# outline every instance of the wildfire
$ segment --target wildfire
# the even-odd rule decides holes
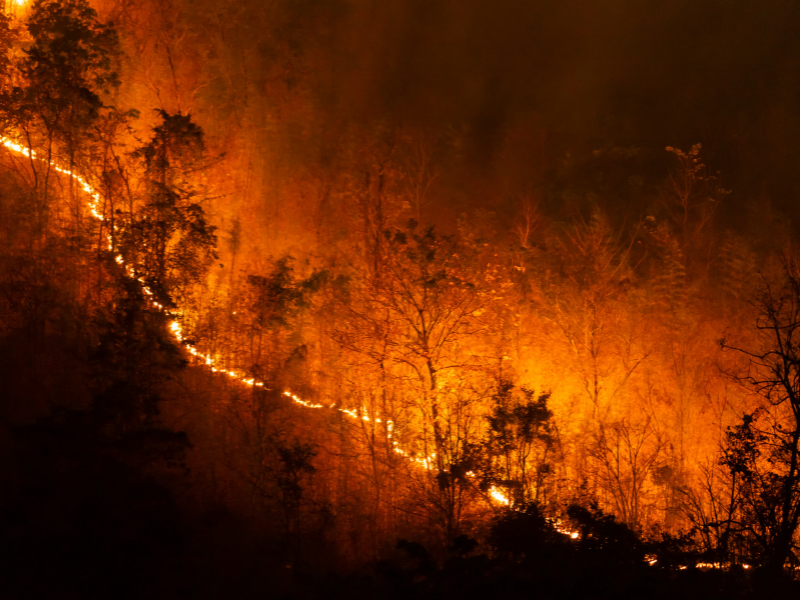
[[[387,437],[391,442],[393,452],[428,471],[436,469],[436,454],[419,456],[402,448],[394,436],[394,422],[377,416],[371,416],[365,408],[350,409],[310,402],[301,398],[290,391],[286,390],[282,393],[295,403],[308,408],[317,409],[326,408],[337,411],[352,419],[385,424]],[[186,341],[180,321],[176,318],[169,323],[169,331],[176,340],[183,345],[190,354],[197,358],[213,372],[223,374],[249,387],[264,387],[264,383],[243,373],[221,367],[219,359],[204,353]],[[90,198],[88,208],[93,217],[100,221],[105,221],[104,215],[100,211],[102,196],[80,175],[62,167],[54,161],[48,161],[54,170],[72,179]],[[138,277],[133,267],[126,262],[122,254],[115,254],[114,261],[124,269],[127,276],[139,282],[142,292],[149,298],[150,305],[168,315],[176,317],[182,316],[182,312],[167,309],[153,298],[153,292],[142,277]],[[0,144],[15,153],[37,161],[48,162],[38,156],[35,151],[4,137],[0,137]],[[510,506],[510,500],[497,486],[492,486],[488,493],[489,497],[499,504]],[[113,237],[107,234],[108,250],[114,253]],[[18,5],[23,5],[26,0],[16,0]]]
[[[420,456],[403,448],[394,436],[395,425],[393,421],[372,415],[363,407],[351,409],[307,401],[303,399],[289,390],[285,390],[282,394],[304,408],[334,410],[355,420],[385,424],[387,439],[391,441],[393,453],[404,457],[409,461],[428,471],[437,469],[435,452],[425,456]],[[219,359],[201,351],[186,341],[180,321],[176,318],[169,323],[169,330],[174,338],[185,347],[190,354],[197,358],[214,373],[219,373],[250,387],[264,387],[264,383],[243,373],[221,367]],[[58,172],[73,179],[90,198],[88,207],[92,215],[101,222],[105,220],[100,210],[102,196],[81,176],[50,161],[50,165]],[[149,297],[151,306],[171,316],[178,317],[183,316],[180,311],[169,310],[152,298],[153,292],[146,284],[143,278],[137,276],[132,266],[127,264],[122,254],[115,254],[114,261],[124,267],[127,276],[138,281],[144,294]],[[34,151],[7,138],[0,138],[0,143],[11,151],[35,160],[43,161]],[[491,486],[488,491],[488,498],[501,505],[511,506],[511,499],[496,486]],[[578,539],[580,534],[566,526],[559,519],[550,521],[556,531],[573,539]],[[725,568],[718,563],[698,563],[697,568]],[[108,235],[108,250],[114,252],[113,239]],[[657,562],[654,556],[646,560],[651,566]],[[16,0],[17,4],[23,5],[26,0]],[[469,477],[476,477],[475,473],[469,473]]]

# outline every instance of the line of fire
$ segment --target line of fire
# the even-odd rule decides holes
[[[800,594],[800,186],[800,12],[790,2],[501,0],[4,0],[0,10],[0,597],[41,599],[392,598],[762,599]]]

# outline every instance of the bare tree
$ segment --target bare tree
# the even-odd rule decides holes
[[[612,497],[616,515],[633,529],[640,528],[649,507],[647,489],[647,482],[659,465],[663,443],[649,418],[640,424],[633,424],[627,419],[608,424],[601,424],[595,434],[590,454],[598,466],[596,470],[601,489]]]
[[[754,306],[758,313],[755,326],[757,341],[752,348],[741,348],[720,340],[722,348],[736,351],[746,359],[742,370],[734,375],[745,388],[761,397],[761,406],[743,417],[740,425],[728,428],[722,462],[732,474],[733,493],[741,494],[741,506],[734,515],[740,534],[750,541],[762,564],[771,570],[780,570],[789,564],[798,565],[796,534],[800,520],[800,272],[793,258],[784,257],[780,281],[772,282],[762,275]]]

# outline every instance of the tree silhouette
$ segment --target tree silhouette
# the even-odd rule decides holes
[[[526,388],[517,391],[511,382],[501,380],[492,399],[493,403],[491,412],[487,417],[489,427],[486,448],[491,462],[497,475],[499,485],[507,489],[509,498],[514,506],[526,506],[531,503],[546,505],[547,499],[545,483],[552,471],[558,450],[557,432],[552,421],[552,412],[548,407],[549,393],[542,393],[537,396],[534,391]]]
[[[784,257],[781,279],[774,283],[763,276],[754,302],[758,314],[756,322],[757,344],[753,349],[735,347],[721,339],[721,348],[735,350],[747,360],[743,371],[735,375],[742,385],[762,398],[762,406],[753,413],[745,414],[740,425],[728,428],[722,461],[731,473],[735,493],[741,494],[741,504],[734,517],[739,535],[745,537],[757,554],[756,558],[769,570],[779,571],[789,564],[797,565],[795,535],[800,524],[800,273],[795,262],[790,257]]]
[[[133,157],[141,161],[141,178],[144,190],[141,204],[122,220],[118,235],[126,262],[150,289],[160,303],[168,306],[186,297],[192,286],[200,283],[211,261],[216,258],[216,228],[208,223],[202,202],[205,198],[196,182],[200,178],[204,162],[203,130],[193,122],[188,115],[172,115],[160,109],[161,123],[154,127],[151,140],[133,153]]]

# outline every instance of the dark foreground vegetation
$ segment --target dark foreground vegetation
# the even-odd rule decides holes
[[[80,455],[92,446],[68,439],[70,433],[49,429],[47,442],[63,456],[58,460],[39,449],[30,474],[38,481],[20,489],[27,506],[4,507],[4,596],[10,598],[254,598],[319,599],[418,598],[476,599],[500,595],[505,598],[668,599],[751,599],[789,597],[800,592],[800,584],[787,573],[736,565],[720,569],[711,568],[690,541],[668,537],[644,542],[626,526],[595,509],[571,507],[569,513],[581,536],[577,540],[556,531],[533,505],[526,510],[506,512],[494,521],[483,544],[463,535],[456,538],[446,552],[436,558],[420,543],[398,540],[396,550],[382,560],[352,569],[336,568],[333,556],[291,561],[274,538],[255,535],[234,515],[220,512],[189,517],[179,509],[169,491],[116,460]]]
[[[328,74],[343,66],[323,52],[340,44],[333,24],[356,26],[366,2],[308,3],[97,2],[104,19],[84,0],[39,0],[5,5],[0,21],[0,518],[0,599],[415,598],[759,599],[798,596],[800,510],[800,267],[792,214],[776,210],[764,195],[738,199],[704,163],[701,144],[679,148],[620,142],[596,123],[584,137],[533,112],[499,133],[491,124],[507,113],[481,109],[480,128],[466,118],[426,129],[410,114],[348,116],[321,109]]]

